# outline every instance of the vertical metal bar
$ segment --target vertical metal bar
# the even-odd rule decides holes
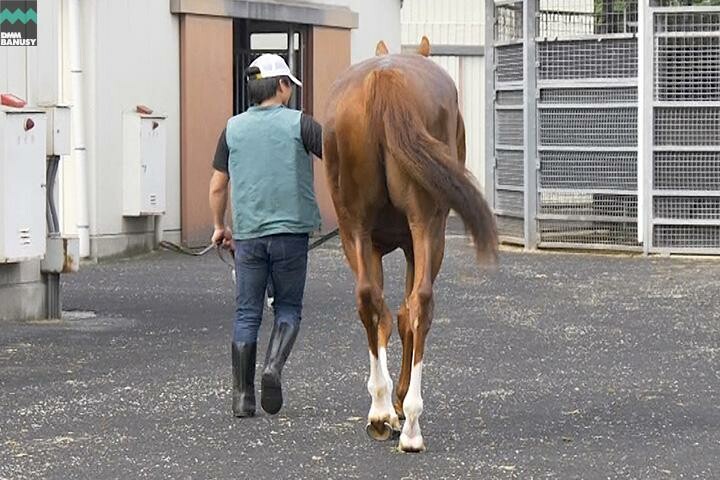
[[[291,25],[288,28],[287,36],[288,34],[287,45],[288,66],[291,73],[297,77],[296,63],[295,54],[295,27]],[[299,95],[298,89],[294,87],[292,97],[290,103],[293,108],[300,109],[302,108],[298,101]]]
[[[56,273],[47,273],[43,275],[45,279],[46,289],[46,311],[47,319],[58,319],[62,318],[62,303],[60,274]]]
[[[652,233],[653,201],[652,195],[653,175],[653,123],[654,45],[653,25],[654,15],[649,5],[650,0],[639,0],[638,5],[638,95],[638,215],[637,223],[638,241],[643,244],[643,252],[647,255],[652,247]]]
[[[537,250],[538,240],[537,232],[538,170],[537,128],[537,93],[536,38],[536,21],[538,0],[524,0],[523,5],[523,38],[524,44],[523,65],[524,131],[524,176],[525,194],[524,201],[525,223],[525,250]]]
[[[494,40],[495,18],[495,4],[494,0],[485,0],[485,96],[486,100],[485,105],[485,177],[484,181],[485,191],[485,197],[491,209],[495,209],[495,91],[495,59]]]
[[[287,43],[288,53],[288,65],[290,69],[291,73],[296,74],[295,63],[296,65],[294,53],[295,43],[295,36],[294,38],[295,29],[293,25],[288,28],[288,39]]]
[[[238,26],[234,49],[237,50],[237,57],[239,60],[238,76],[236,84],[239,91],[239,100],[235,114],[243,113],[249,106],[249,101],[247,93],[247,79],[245,75],[245,70],[248,66],[250,57],[249,53],[250,49],[250,24],[248,19],[236,19],[234,21]]]
[[[306,88],[310,88],[310,85],[306,76],[306,60],[307,28],[299,29],[299,55],[300,63],[298,70],[302,82],[304,86],[300,91],[299,109],[305,110],[306,96]]]

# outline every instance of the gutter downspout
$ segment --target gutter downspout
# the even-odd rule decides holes
[[[70,60],[70,65],[73,105],[73,141],[74,147],[73,154],[76,164],[78,213],[77,218],[77,226],[79,238],[79,249],[81,258],[86,258],[90,256],[90,243],[89,234],[90,230],[88,192],[88,165],[85,138],[84,87],[84,74],[82,66],[81,19],[80,0],[69,0]]]

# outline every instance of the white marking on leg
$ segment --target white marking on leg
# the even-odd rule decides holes
[[[400,429],[400,423],[392,402],[393,383],[388,370],[386,349],[382,347],[378,349],[379,357],[379,365],[382,376],[385,381],[385,390],[382,396],[383,409],[389,420],[388,422],[393,429],[398,430]]]
[[[419,423],[419,418],[423,410],[423,400],[421,395],[422,373],[423,362],[421,361],[412,366],[409,388],[403,403],[403,409],[406,419],[400,438],[399,446],[401,450],[408,451],[419,451],[424,450],[424,444]]]
[[[368,416],[368,422],[380,421],[389,423],[394,428],[399,428],[399,420],[392,404],[392,394],[393,384],[388,371],[386,349],[382,347],[378,349],[378,359],[370,351],[370,376],[368,382],[367,387],[372,399],[371,407]]]

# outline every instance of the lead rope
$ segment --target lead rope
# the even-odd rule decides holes
[[[160,241],[158,247],[164,250],[180,254],[197,257],[203,256],[212,250],[216,250],[220,260],[230,268],[232,280],[235,284],[236,280],[234,262],[234,256],[232,251],[228,249],[219,247],[219,245],[211,244],[202,249],[192,249],[167,241]],[[335,237],[339,235],[339,229],[336,229],[331,232],[321,237],[310,244],[307,251],[311,251],[319,247]],[[225,256],[223,252],[230,252],[230,260]]]

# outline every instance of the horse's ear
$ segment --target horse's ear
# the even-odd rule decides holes
[[[389,51],[386,44],[382,40],[377,44],[375,54],[377,56],[388,55]]]
[[[425,36],[423,36],[418,51],[419,54],[427,58],[430,54],[431,49],[429,39]]]

